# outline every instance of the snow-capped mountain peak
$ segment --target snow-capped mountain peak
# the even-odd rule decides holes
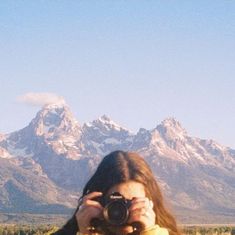
[[[164,120],[163,120],[160,125],[159,124],[156,128],[159,132],[161,136],[165,139],[172,140],[179,140],[184,139],[187,134],[186,130],[182,127],[180,123],[174,118],[168,118]]]
[[[37,113],[36,117],[32,120],[31,125],[34,128],[36,135],[43,135],[50,136],[55,134],[62,134],[63,132],[70,133],[79,128],[79,124],[73,116],[69,108],[66,104],[62,103],[56,103],[54,104],[50,104],[46,105]]]
[[[109,117],[106,115],[102,115],[102,116],[95,120],[91,122],[87,123],[84,124],[84,127],[88,127],[91,128],[91,127],[96,129],[100,129],[101,131],[106,133],[107,132],[114,131],[121,132],[119,131],[131,132],[128,129],[123,127],[115,122]]]
[[[75,151],[81,146],[76,144],[80,138],[81,134],[81,128],[76,120],[73,116],[69,108],[66,104],[58,103],[45,105],[37,114],[36,117],[32,120],[28,126],[18,131],[9,134],[5,141],[1,141],[11,156],[16,157],[27,157],[33,155],[35,150],[35,146],[39,145],[42,148],[46,146],[53,151],[58,154],[65,154],[66,152],[68,158],[78,158],[80,153]]]
[[[101,155],[103,155],[116,149],[127,149],[127,145],[128,147],[132,142],[133,134],[127,129],[122,127],[116,123],[107,116],[105,115],[104,115],[91,122],[87,123],[84,124],[82,129],[83,133],[83,135],[84,145],[88,148],[90,152],[97,153]]]
[[[161,123],[161,125],[165,126],[167,128],[176,129],[174,130],[182,131],[184,132],[185,130],[181,125],[179,121],[172,117],[171,117],[164,119]]]

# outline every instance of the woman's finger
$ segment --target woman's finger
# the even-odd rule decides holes
[[[133,200],[132,203],[132,204],[129,209],[132,211],[133,210],[135,210],[141,208],[145,208],[146,210],[150,208],[153,208],[153,204],[152,201],[151,201],[147,198],[137,198]]]
[[[80,210],[80,208],[83,209],[91,206],[94,207],[102,209],[103,208],[101,204],[99,202],[92,200],[87,200],[82,204],[81,205],[79,208]]]
[[[95,200],[95,198],[100,197],[102,196],[102,192],[93,192],[91,193],[90,193],[84,196],[81,200],[81,205],[79,206],[79,210],[82,210],[88,206],[93,206],[98,208],[102,208],[102,207],[99,202]]]
[[[103,193],[101,192],[92,192],[88,194],[84,196],[83,196],[82,200],[83,202],[87,200],[94,199],[97,197],[99,197],[103,195]]]

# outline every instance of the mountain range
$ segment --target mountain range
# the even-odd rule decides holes
[[[117,150],[136,151],[149,163],[159,183],[166,198],[166,203],[177,216],[182,223],[235,223],[235,150],[221,145],[213,140],[206,140],[189,136],[187,132],[175,118],[167,118],[150,130],[141,127],[138,132],[134,133],[116,123],[105,115],[91,122],[81,125],[75,118],[66,104],[47,104],[39,111],[29,125],[20,130],[7,134],[0,134],[0,212],[5,213],[59,214],[71,214],[76,205],[83,186],[92,174],[103,157],[112,151]]]

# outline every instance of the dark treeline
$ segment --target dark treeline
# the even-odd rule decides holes
[[[36,226],[24,225],[0,225],[0,235],[49,235],[57,230],[58,228],[57,226],[49,225]],[[211,227],[207,226],[188,226],[182,228],[182,233],[186,235],[235,235],[235,227],[229,226],[215,226]]]

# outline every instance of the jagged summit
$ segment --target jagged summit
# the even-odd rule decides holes
[[[87,127],[91,127],[100,129],[108,131],[112,130],[115,131],[122,131],[131,132],[126,128],[125,128],[113,121],[110,117],[106,115],[102,115],[102,116],[95,120],[91,122],[83,124]]]
[[[187,134],[186,130],[182,127],[179,121],[178,121],[174,118],[170,117],[163,120],[160,125],[159,124],[156,128],[163,137],[169,139],[183,139]]]
[[[182,131],[186,131],[185,130],[182,126],[178,120],[172,117],[171,117],[164,119],[161,123],[161,125],[165,126],[167,128],[175,128],[173,129],[180,131],[178,130]]]
[[[6,139],[1,142],[7,150],[13,157],[17,157],[21,156],[23,157],[30,156],[34,155],[35,146],[40,145],[43,150],[42,143],[44,143],[51,148],[57,154],[64,154],[66,153],[68,157],[75,158],[79,157],[79,153],[73,151],[81,146],[76,146],[76,142],[80,139],[81,133],[81,128],[76,120],[72,114],[68,106],[64,103],[54,103],[46,105],[37,113],[35,118],[29,123],[29,125],[22,129],[14,132],[8,135]]]
[[[47,104],[40,110],[30,124],[34,129],[38,136],[39,135],[46,135],[55,132],[61,132],[59,133],[66,132],[72,132],[78,128],[79,128],[79,124],[78,123],[74,117],[67,104],[61,102],[59,103]]]
[[[130,144],[131,146],[133,134],[128,130],[119,125],[112,120],[106,115],[104,115],[91,122],[87,123],[84,124],[82,129],[84,144],[89,150],[89,151],[99,155],[103,156],[109,152],[113,151],[117,149],[127,149]]]

